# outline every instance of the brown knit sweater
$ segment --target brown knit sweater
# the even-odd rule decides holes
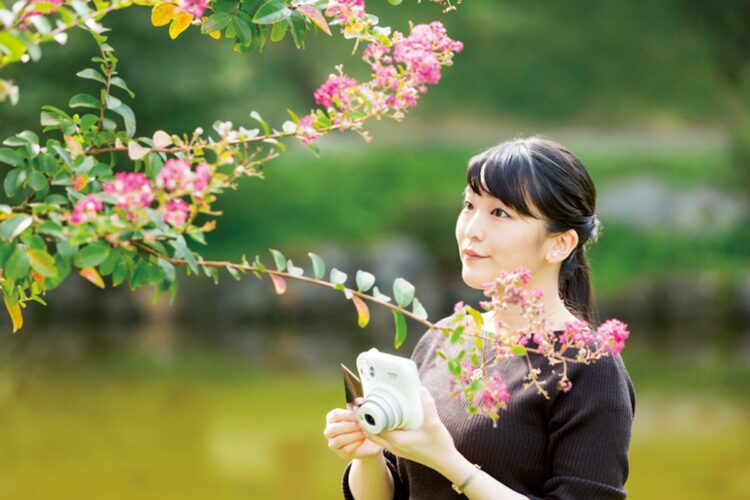
[[[440,418],[452,436],[459,452],[501,483],[533,500],[542,499],[608,499],[617,500],[626,498],[624,486],[628,476],[628,451],[635,408],[635,396],[633,386],[620,356],[603,358],[591,365],[568,363],[568,375],[573,384],[571,392],[563,393],[556,390],[557,379],[545,358],[531,354],[532,365],[542,370],[541,378],[546,379],[550,401],[538,394],[533,386],[523,390],[524,377],[529,373],[525,358],[515,358],[503,361],[496,366],[512,395],[507,410],[503,410],[496,429],[489,418],[466,413],[467,403],[458,398],[449,398],[449,373],[444,361],[434,353],[439,344],[429,331],[422,336],[411,357],[418,366],[421,380],[434,397]],[[450,481],[435,471],[417,463],[395,456],[386,450],[384,454],[395,483],[394,499],[433,500],[462,498],[451,489]],[[354,500],[348,485],[349,464],[344,472],[343,481],[344,499]]]

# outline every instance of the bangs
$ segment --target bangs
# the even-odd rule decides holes
[[[524,216],[537,218],[531,211],[531,205],[536,205],[535,200],[537,194],[533,181],[534,175],[532,163],[529,153],[524,146],[517,143],[510,142],[493,147],[471,158],[467,170],[467,183],[475,194],[480,195],[486,193],[499,199],[507,206]]]

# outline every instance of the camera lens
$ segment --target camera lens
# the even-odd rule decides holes
[[[372,415],[368,414],[364,416],[366,421],[369,425],[375,425],[375,421]]]

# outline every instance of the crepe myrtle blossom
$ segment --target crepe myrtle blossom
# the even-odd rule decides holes
[[[315,102],[329,108],[335,104],[343,109],[347,109],[351,102],[352,98],[348,90],[357,86],[357,81],[345,75],[338,75],[332,74],[325,83],[320,86],[314,93]],[[341,70],[340,65],[337,69]]]
[[[519,285],[531,283],[531,272],[526,268],[520,267],[513,272],[502,272],[496,280],[485,284],[484,294],[493,300],[480,301],[481,307],[488,311],[503,311],[512,305],[520,310],[528,325],[518,329],[509,329],[502,320],[495,321],[494,328],[479,328],[469,317],[476,317],[476,312],[462,302],[455,303],[451,325],[453,329],[463,328],[459,338],[461,350],[459,357],[447,357],[446,353],[453,350],[449,347],[440,356],[447,360],[452,374],[450,388],[453,395],[461,395],[469,402],[468,413],[485,415],[493,419],[493,426],[500,417],[499,410],[505,409],[510,397],[507,386],[497,372],[489,373],[490,368],[506,360],[524,356],[529,364],[529,372],[525,386],[535,385],[539,393],[550,398],[544,387],[546,381],[539,379],[543,370],[531,367],[531,356],[546,357],[551,366],[562,365],[560,369],[553,370],[558,376],[557,389],[565,394],[573,389],[573,383],[567,376],[567,364],[596,362],[605,356],[616,356],[621,353],[630,334],[626,324],[616,319],[610,319],[595,329],[586,321],[577,320],[565,322],[562,330],[559,334],[549,328],[545,315],[542,291],[537,289],[525,290]],[[491,350],[489,361],[485,361],[484,349],[488,341]],[[450,336],[452,345],[457,343],[450,332],[446,332],[445,343]]]
[[[169,192],[177,190],[188,192],[198,199],[202,199],[209,182],[211,174],[207,164],[202,161],[193,172],[190,162],[186,160],[174,159],[168,159],[155,178],[156,186]]]
[[[96,217],[97,213],[103,210],[103,203],[97,195],[93,194],[89,194],[84,199],[77,201],[71,214],[70,220],[71,224],[78,224],[89,221]]]
[[[180,9],[189,13],[196,18],[201,18],[209,3],[205,0],[179,0],[178,5]]]
[[[625,341],[629,336],[629,332],[626,324],[616,319],[610,319],[599,326],[597,330],[597,334],[600,345],[600,349],[604,352],[611,353],[614,355],[618,355],[624,347]]]
[[[510,395],[507,386],[497,371],[494,371],[487,382],[487,387],[479,391],[474,402],[480,411],[491,416],[493,415],[497,416],[499,409],[504,409],[510,398]]]
[[[357,20],[362,19],[365,15],[365,4],[364,0],[331,0],[325,12],[326,16],[331,17],[338,17],[338,18],[342,24],[351,24]]]
[[[32,10],[22,14],[19,19],[21,22],[18,27],[21,31],[25,31],[28,27],[29,19],[33,17],[52,14],[56,13],[54,8],[50,8],[48,12],[35,10]],[[56,6],[62,6],[62,0],[47,0],[47,3],[52,4]]]
[[[182,226],[187,219],[189,212],[189,205],[184,199],[176,199],[168,202],[162,209],[162,217],[165,222],[175,226]]]
[[[104,183],[101,188],[105,193],[112,194],[117,208],[128,210],[127,217],[129,221],[133,221],[135,217],[134,208],[141,207],[149,207],[153,199],[152,184],[150,180],[142,173],[128,172],[120,172],[115,175],[115,181],[110,183]]]
[[[307,145],[319,137],[320,135],[314,127],[313,122],[313,118],[311,114],[309,114],[299,119],[297,126],[297,136],[303,145]]]

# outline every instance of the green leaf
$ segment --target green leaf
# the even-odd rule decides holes
[[[227,12],[218,12],[206,19],[201,26],[201,33],[205,34],[210,32],[223,30],[232,20],[232,16]],[[211,8],[215,8],[213,4]]]
[[[397,350],[402,345],[406,338],[407,334],[407,327],[406,323],[405,318],[401,313],[396,311],[392,311],[394,317],[396,333],[395,334],[394,346]]]
[[[460,339],[461,335],[465,329],[464,325],[459,325],[452,333],[450,338],[450,342],[453,344],[457,343]]]
[[[0,163],[4,163],[13,166],[18,166],[22,162],[23,158],[15,151],[11,149],[5,148],[0,148]]]
[[[286,20],[289,24],[294,41],[297,48],[304,48],[304,42],[307,31],[307,25],[304,17],[301,13],[294,11]]]
[[[28,181],[31,188],[35,191],[39,192],[43,190],[48,187],[47,177],[43,174],[37,170],[34,169],[30,172]]]
[[[393,290],[396,301],[401,307],[406,307],[412,300],[414,298],[415,290],[414,286],[403,278],[397,278],[394,282]]]
[[[68,104],[70,108],[84,107],[88,108],[101,109],[101,103],[98,99],[91,95],[83,93],[80,93],[73,96],[70,100]]]
[[[198,269],[197,262],[194,256],[187,246],[187,244],[183,236],[180,233],[174,240],[170,240],[170,244],[175,250],[175,255],[180,258],[186,260],[189,267],[194,274],[198,275]]]
[[[511,347],[511,351],[515,354],[519,356],[524,356],[527,352],[526,348],[522,346],[518,345],[515,345]]]
[[[282,253],[275,249],[269,248],[269,250],[272,254],[274,258],[277,270],[283,272],[286,267],[286,258]]]
[[[253,34],[250,27],[244,20],[239,17],[234,17],[232,21],[235,31],[239,40],[242,44],[246,44],[252,41]]]
[[[116,76],[111,78],[111,84],[124,90],[129,94],[131,98],[135,98],[135,93],[130,89],[129,88],[126,83],[122,78]]]
[[[356,276],[356,283],[359,291],[364,292],[368,291],[374,284],[376,279],[374,275],[366,271],[358,270]]]
[[[347,279],[347,274],[333,267],[330,272],[330,282],[335,285],[343,285]]]
[[[373,297],[381,301],[386,302],[388,302],[392,299],[386,295],[382,294],[379,290],[377,286],[376,285],[373,289]]]
[[[26,178],[26,172],[19,168],[8,171],[4,180],[4,188],[6,195],[10,198],[16,195],[19,190],[22,186]]]
[[[26,50],[26,47],[22,40],[7,31],[0,31],[0,54],[7,53],[10,57],[12,62],[19,60]]]
[[[79,268],[93,267],[97,266],[106,260],[110,252],[111,247],[109,245],[99,242],[95,242],[80,249],[76,254],[74,260],[74,265]]]
[[[270,0],[261,6],[255,14],[253,21],[258,24],[273,24],[283,20],[290,16],[293,11],[287,7],[286,3],[280,0]]]
[[[37,272],[43,276],[48,277],[54,277],[57,272],[54,259],[49,253],[43,250],[35,249],[27,249],[27,254],[31,267]]]
[[[273,42],[278,42],[282,40],[285,36],[287,32],[288,24],[285,22],[279,22],[274,24],[271,33],[271,37],[270,37]]]
[[[98,82],[102,83],[106,85],[106,80],[104,76],[100,72],[95,69],[91,68],[87,68],[76,73],[76,76],[81,77],[79,78],[94,80]]]
[[[293,265],[293,262],[290,258],[287,262],[287,271],[293,276],[301,276],[304,274],[304,270],[301,268]]]
[[[19,247],[16,247],[6,263],[6,266],[4,270],[4,276],[11,280],[21,279],[29,275],[30,267],[30,263],[26,251]]]
[[[21,234],[24,231],[31,226],[33,219],[31,216],[24,214],[18,214],[4,221],[0,225],[0,239],[9,241]]]
[[[319,280],[322,279],[325,273],[326,267],[325,263],[321,257],[314,253],[310,252],[308,254],[312,262],[313,266],[313,270],[315,278]]]
[[[114,270],[112,274],[112,286],[114,287],[118,286],[123,283],[126,278],[128,274],[128,262],[124,259],[119,259],[116,264]]]
[[[450,359],[448,362],[448,368],[450,372],[456,375],[460,375],[461,371],[461,367],[460,362],[456,359]]]
[[[420,301],[416,298],[414,298],[412,311],[415,315],[416,316],[421,319],[427,319],[428,315],[426,311]]]
[[[229,266],[225,268],[233,278],[238,281],[241,280],[240,270],[239,272],[236,268]]]
[[[123,119],[125,124],[126,130],[128,137],[133,137],[135,133],[136,129],[136,122],[134,114],[131,108],[127,105],[121,102],[118,107],[110,108],[110,110],[120,115]]]

